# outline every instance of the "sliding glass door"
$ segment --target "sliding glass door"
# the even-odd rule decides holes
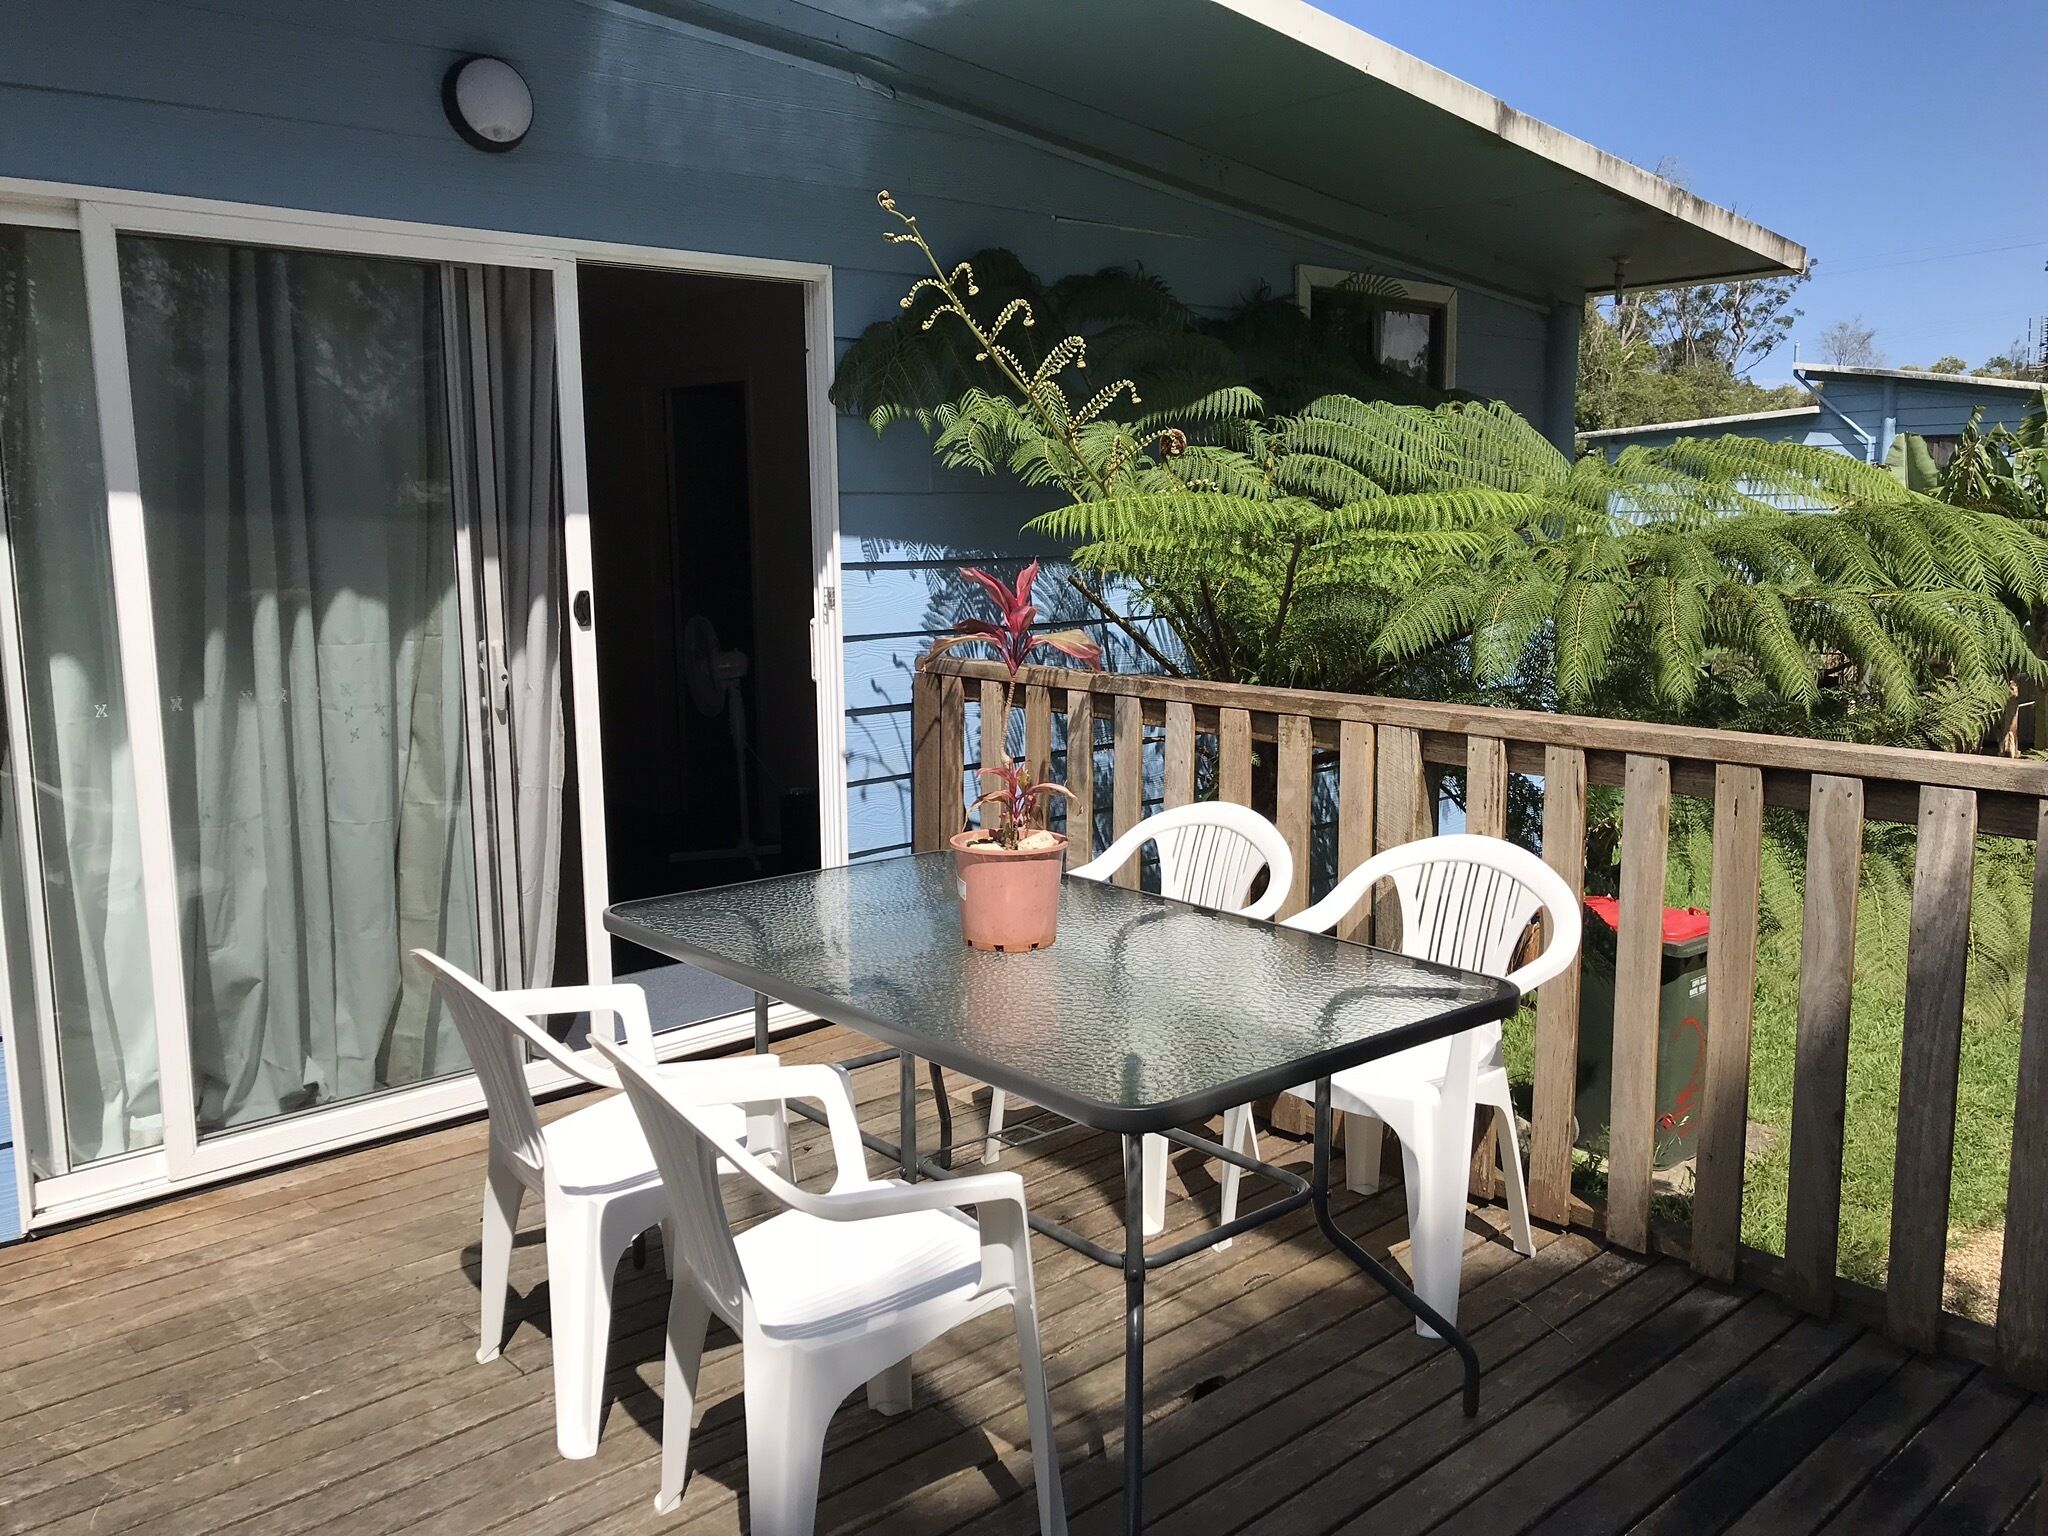
[[[7,686],[0,740],[0,907],[9,1046],[30,1105],[31,1163],[49,1204],[68,1205],[354,1139],[464,1106],[475,1088],[454,1030],[408,955],[425,948],[498,985],[547,985],[556,961],[565,865],[575,883],[566,666],[570,654],[556,296],[563,263],[510,266],[384,249],[322,250],[239,219],[128,220],[86,203],[68,218],[0,222],[0,664]],[[565,954],[582,943],[581,907],[569,913]]]
[[[0,583],[0,651],[11,679],[0,778],[0,829],[12,875],[5,889],[13,1027],[6,1032],[25,1090],[29,1151],[37,1169],[48,1175],[159,1146],[164,1138],[148,936],[143,908],[137,800],[114,610],[104,474],[79,232],[66,228],[0,225],[0,519],[14,580]]]
[[[440,274],[434,264],[123,234],[120,274],[147,550],[197,1132],[203,1136],[468,1070],[452,1027],[407,955],[426,947],[473,974],[484,971],[465,700]]]

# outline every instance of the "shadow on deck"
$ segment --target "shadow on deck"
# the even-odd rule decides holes
[[[1983,1368],[1912,1354],[1850,1324],[1807,1318],[1773,1297],[1705,1283],[1681,1265],[1614,1252],[1583,1236],[1540,1233],[1537,1256],[1519,1260],[1482,1213],[1474,1218],[1461,1316],[1487,1368],[1479,1420],[1458,1413],[1456,1363],[1326,1245],[1306,1211],[1154,1275],[1148,1303],[1148,1506],[1155,1530],[1202,1533],[1429,1532],[1760,1533],[2036,1532],[2048,1409]],[[653,1512],[665,1291],[659,1263],[621,1275],[612,1346],[612,1400],[598,1457],[569,1463],[554,1453],[544,1265],[529,1201],[503,1358],[476,1365],[476,1240],[483,1129],[476,1122],[179,1199],[0,1252],[0,1529],[66,1536],[120,1532],[281,1536],[297,1532],[736,1533],[746,1528],[738,1347],[715,1330],[705,1365],[693,1480],[679,1512]],[[854,1399],[839,1411],[827,1450],[819,1530],[986,1536],[1034,1530],[1024,1416],[1006,1317],[968,1326],[917,1358],[917,1408],[885,1419]],[[1101,1536],[1118,1529],[1121,1309],[1118,1276],[1040,1238],[1037,1284],[1073,1532]],[[1121,1163],[1113,1139],[1070,1132],[1010,1153],[1037,1209],[1114,1244]],[[1377,1252],[1404,1252],[1399,1187],[1368,1198],[1339,1195],[1339,1220]],[[1215,1218],[1213,1170],[1179,1156],[1168,1223],[1184,1235]],[[859,1074],[863,1121],[892,1136],[895,1075],[886,1067]],[[786,1060],[841,1058],[867,1048],[858,1038],[823,1029],[780,1046]],[[823,1171],[819,1136],[797,1126],[800,1175]],[[964,1083],[953,1084],[961,1135],[982,1124]]]

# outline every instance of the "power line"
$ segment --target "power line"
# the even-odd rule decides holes
[[[1986,255],[2048,246],[2048,239],[2032,240],[1987,247],[1959,247],[1926,254],[1839,268],[1817,264],[1816,276],[1843,276],[1909,265],[1924,264],[1967,256]]]

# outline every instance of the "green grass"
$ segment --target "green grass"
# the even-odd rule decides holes
[[[1871,826],[1866,835],[1851,1019],[1839,1256],[1842,1275],[1881,1284],[1888,1255],[1901,1062],[1912,855],[1912,829]],[[1949,1222],[1953,1235],[2003,1226],[2017,1081],[2020,1012],[2031,905],[2032,845],[1985,837],[1978,846]],[[1744,1243],[1771,1253],[1783,1253],[1791,1136],[1805,819],[1792,813],[1773,813],[1767,830],[1757,993],[1752,1042],[1749,1116],[1763,1129],[1746,1171],[1743,1225]],[[1706,906],[1711,830],[1702,819],[1674,820],[1669,901]],[[1525,1093],[1533,1068],[1533,1009],[1524,1009],[1504,1030],[1510,1075]],[[1596,1158],[1580,1172],[1591,1188],[1605,1184]]]

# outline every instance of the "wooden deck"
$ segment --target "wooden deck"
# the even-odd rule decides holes
[[[1155,1276],[1150,1296],[1148,1494],[1155,1530],[1203,1533],[1514,1531],[1681,1533],[2037,1532],[2048,1407],[1977,1367],[1913,1354],[1851,1325],[1809,1319],[1775,1298],[1707,1284],[1678,1263],[1634,1259],[1581,1236],[1546,1235],[1530,1261],[1474,1230],[1462,1316],[1487,1367],[1477,1425],[1458,1414],[1455,1361],[1425,1341],[1297,1215]],[[281,1536],[299,1532],[734,1533],[746,1528],[738,1349],[714,1332],[692,1485],[679,1513],[653,1513],[663,1282],[658,1263],[622,1279],[612,1351],[615,1394],[598,1457],[571,1463],[554,1454],[542,1252],[529,1235],[514,1259],[513,1332],[501,1361],[475,1364],[475,1268],[482,1126],[473,1123],[188,1197],[0,1251],[0,1529],[77,1536],[120,1532]],[[820,1530],[987,1536],[1033,1530],[1024,1422],[1007,1320],[996,1316],[918,1357],[916,1410],[884,1419],[853,1400],[838,1414],[827,1453]],[[1073,1532],[1091,1536],[1116,1530],[1121,1379],[1120,1285],[1115,1275],[1041,1239],[1037,1279]],[[1027,1174],[1033,1206],[1114,1242],[1117,1151],[1111,1139],[1063,1134],[1006,1158]],[[1403,1252],[1399,1188],[1369,1199],[1341,1196],[1340,1219],[1377,1249]],[[1177,1165],[1170,1224],[1184,1232],[1214,1218],[1211,1172],[1190,1158]],[[896,1078],[886,1066],[859,1074],[863,1119],[890,1134]],[[824,1030],[784,1044],[786,1059],[845,1057],[865,1043]],[[823,1148],[799,1126],[799,1171],[821,1170]],[[981,1125],[966,1084],[953,1085],[963,1131]]]

